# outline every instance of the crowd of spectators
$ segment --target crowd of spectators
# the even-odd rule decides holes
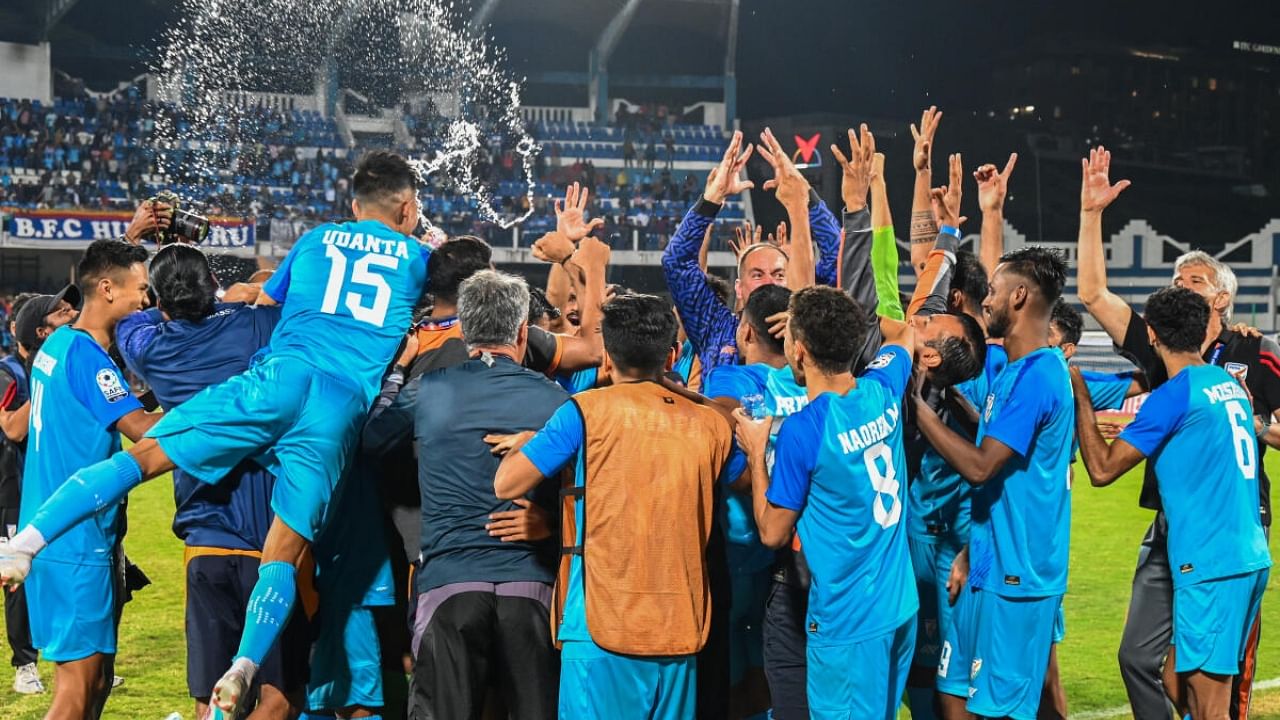
[[[313,111],[255,106],[237,107],[213,130],[206,130],[176,105],[147,101],[139,86],[130,86],[111,95],[59,97],[50,105],[27,99],[0,99],[0,206],[28,209],[125,209],[163,189],[173,190],[210,215],[244,215],[259,219],[259,237],[268,237],[275,228],[298,230],[347,213],[351,198],[349,180],[359,148],[347,148],[334,122]],[[487,200],[460,192],[447,178],[432,177],[423,196],[426,218],[450,234],[471,233],[503,245],[511,237],[481,214],[480,202],[489,202],[496,216],[505,220],[524,216],[533,204],[535,219],[548,216],[548,198],[575,180],[595,189],[591,212],[606,219],[606,236],[615,246],[629,248],[636,237],[641,249],[660,250],[705,180],[705,172],[673,170],[675,116],[659,105],[631,110],[620,106],[614,127],[590,130],[610,140],[602,154],[624,158],[623,169],[597,167],[591,156],[561,156],[562,142],[550,142],[545,128],[531,128],[544,148],[533,157],[533,195],[527,194],[526,170],[513,133],[494,130],[483,135],[471,168],[472,176],[492,194]],[[414,148],[396,147],[411,154],[440,144],[450,122],[431,108],[414,112],[405,106],[404,119]],[[531,241],[543,227],[529,227],[524,235]]]

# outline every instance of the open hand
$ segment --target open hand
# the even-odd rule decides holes
[[[482,440],[491,446],[491,453],[495,455],[504,456],[510,452],[522,447],[525,442],[532,438],[535,433],[531,430],[518,433],[510,434],[487,434]]]
[[[1100,212],[1110,205],[1122,191],[1130,186],[1130,180],[1122,180],[1112,185],[1109,179],[1111,153],[1100,146],[1091,150],[1088,158],[1082,160],[1081,211],[1091,213]]]
[[[762,187],[766,190],[775,190],[778,201],[789,209],[803,210],[808,204],[810,185],[791,160],[770,129],[766,128],[761,134],[761,143],[758,147],[761,155],[770,165],[774,172],[774,177],[766,181]]]
[[[555,200],[554,209],[557,220],[557,232],[562,234],[572,242],[578,242],[592,231],[604,225],[604,218],[594,218],[590,222],[585,221],[585,211],[588,203],[589,193],[586,187],[580,186],[579,182],[575,182],[567,188],[565,198]]]
[[[502,542],[533,541],[543,540],[551,536],[548,513],[539,506],[522,497],[512,501],[521,509],[491,513],[489,517],[490,522],[486,523],[485,527],[490,536],[499,538]]]
[[[914,141],[913,158],[913,166],[917,172],[926,172],[931,170],[931,151],[935,133],[942,117],[942,112],[937,110],[936,106],[931,106],[923,112],[919,126],[913,123],[910,127]]]
[[[746,149],[742,151],[743,139],[741,131],[735,131],[719,165],[708,174],[703,196],[705,200],[721,206],[730,195],[738,195],[747,190],[755,187],[753,182],[739,179],[746,164],[754,149],[753,145],[747,144]]]
[[[842,199],[848,212],[857,212],[867,205],[867,196],[874,174],[875,160],[875,139],[864,122],[860,126],[861,140],[853,129],[849,129],[850,156],[846,158],[837,145],[832,144],[830,148],[833,156],[842,167]]]

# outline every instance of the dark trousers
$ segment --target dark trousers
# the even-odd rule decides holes
[[[1166,720],[1172,715],[1172,708],[1165,693],[1162,680],[1162,669],[1173,635],[1173,585],[1167,549],[1167,523],[1163,513],[1158,513],[1143,540],[1133,581],[1131,600],[1118,655],[1120,669],[1135,720]],[[1244,671],[1234,679],[1230,714],[1231,720],[1244,720],[1247,716],[1260,626],[1260,616],[1255,622],[1243,665]]]
[[[807,640],[805,632],[805,619],[808,601],[808,589],[775,581],[772,585],[766,607],[762,631],[764,668],[772,701],[773,717],[777,720],[806,720],[810,717],[807,701]]]
[[[37,662],[37,651],[32,647],[25,591],[20,586],[15,592],[3,592],[7,640],[12,653],[11,663],[14,668]],[[10,528],[17,526],[19,509],[15,508],[0,508],[0,531],[6,539],[10,537]]]
[[[416,720],[480,720],[489,686],[496,686],[513,720],[554,720],[557,712],[559,673],[559,655],[551,641],[547,607],[532,598],[502,596],[489,592],[463,592],[446,599],[432,614],[421,637],[413,681],[411,719]]]
[[[696,694],[696,720],[720,720],[729,716],[730,675],[730,628],[732,589],[724,538],[719,529],[714,526],[706,551],[706,563],[711,606],[710,628],[707,643],[697,655]]]

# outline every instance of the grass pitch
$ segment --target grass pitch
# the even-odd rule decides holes
[[[1136,505],[1141,483],[1140,467],[1108,488],[1094,488],[1085,483],[1082,465],[1076,464],[1077,482],[1074,490],[1070,590],[1066,600],[1067,636],[1059,652],[1072,715],[1088,717],[1128,717],[1128,713],[1106,714],[1126,703],[1115,659],[1127,607],[1139,543],[1153,515]],[[170,531],[173,510],[172,483],[165,477],[146,484],[131,495],[126,551],[154,582],[135,596],[124,612],[116,671],[127,680],[110,698],[104,717],[125,720],[160,720],[175,711],[190,719],[194,710],[185,688],[182,545]],[[1280,572],[1274,572],[1263,604],[1264,621],[1258,675],[1260,681],[1280,677]],[[37,720],[47,710],[50,694],[25,698],[11,692],[12,676],[7,669],[0,669],[0,720]],[[1252,718],[1280,718],[1280,686],[1257,693]],[[1265,459],[1270,477],[1280,480],[1280,455],[1272,451]],[[47,686],[52,685],[53,667],[41,662],[41,673]],[[1274,556],[1280,548],[1273,535],[1272,550]]]

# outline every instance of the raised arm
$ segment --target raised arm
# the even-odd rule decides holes
[[[1109,179],[1110,153],[1101,147],[1092,150],[1088,159],[1082,161],[1081,209],[1078,245],[1078,294],[1087,311],[1095,318],[1115,343],[1123,344],[1132,312],[1131,306],[1108,288],[1102,239],[1102,212],[1131,183],[1126,179],[1112,185]]]
[[[868,193],[873,181],[876,154],[874,137],[864,123],[859,128],[861,137],[852,129],[848,130],[850,154],[847,158],[835,144],[831,146],[832,155],[842,167],[841,194],[844,205],[844,223],[840,270],[840,287],[870,314],[878,305],[876,281],[872,264],[873,211],[868,209]]]
[[[956,253],[960,239],[960,227],[966,218],[959,215],[962,197],[959,180],[962,173],[962,161],[960,155],[956,154],[949,158],[950,175],[954,181],[949,186],[931,191],[941,226],[923,268],[919,270],[916,287],[906,312],[908,318],[917,314],[935,314],[947,312],[947,298],[950,288]]]
[[[603,316],[602,306],[604,302],[606,272],[611,253],[611,249],[609,245],[593,237],[585,237],[580,242],[570,266],[581,267],[583,280],[579,303],[581,309],[580,330],[578,338],[588,343],[587,349],[592,356],[603,358],[604,354],[603,340],[600,328]]]
[[[1012,153],[1002,171],[998,170],[993,164],[984,164],[973,173],[978,185],[978,200],[982,213],[979,260],[988,273],[993,271],[1004,252],[1003,240],[1004,222],[1003,208],[1008,189],[1008,182],[1017,160],[1017,153]]]
[[[871,216],[872,230],[871,263],[877,297],[876,310],[878,315],[901,321],[905,316],[901,301],[898,275],[899,255],[887,194],[884,172],[885,156],[881,153],[874,153],[871,187]]]
[[[915,173],[910,223],[911,263],[917,274],[922,271],[937,233],[937,226],[931,207],[932,176],[931,171],[931,152],[935,133],[943,113],[932,106],[923,112],[919,126],[911,124],[911,130],[914,141],[913,162]]]
[[[795,166],[770,129],[766,128],[761,134],[761,143],[758,148],[761,155],[773,169],[774,177],[764,183],[764,190],[776,190],[777,198],[787,212],[789,221],[790,253],[786,274],[788,287],[795,291],[814,285],[816,260],[813,245],[808,204],[811,186]]]
[[[734,136],[719,165],[709,174],[702,199],[683,219],[663,254],[662,265],[665,278],[688,335],[700,355],[719,339],[711,337],[712,329],[733,324],[733,311],[719,300],[698,264],[699,247],[707,228],[714,220],[727,197],[755,187],[752,182],[738,179],[755,146],[748,144],[744,150],[741,131]]]
[[[698,263],[699,267],[704,273],[707,271],[709,263],[709,252],[714,228],[714,224],[709,224],[705,231],[699,251]]]
[[[839,278],[838,271],[841,249],[841,224],[822,199],[811,189],[809,193],[809,221],[813,243],[816,247],[815,270],[815,284],[838,287]]]
[[[535,256],[551,263],[547,280],[546,293],[548,301],[555,307],[561,310],[561,327],[552,327],[553,331],[564,332],[569,330],[564,311],[568,304],[571,294],[576,294],[581,301],[584,291],[580,283],[581,278],[566,265],[573,252],[575,245],[590,233],[604,224],[603,218],[596,218],[587,223],[585,213],[589,198],[589,190],[576,182],[567,187],[565,199],[556,199],[554,207],[557,222],[555,232],[539,240],[534,249]],[[543,255],[538,254],[538,245],[542,245]]]

